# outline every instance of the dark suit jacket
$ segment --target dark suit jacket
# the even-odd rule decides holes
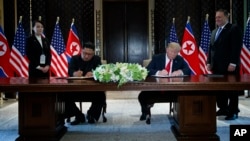
[[[51,57],[50,46],[48,41],[46,38],[42,38],[42,41],[43,47],[42,47],[37,39],[34,35],[33,35],[28,38],[27,37],[26,46],[26,54],[28,58],[29,62],[29,77],[49,77],[49,70],[47,73],[43,73],[43,72],[37,69],[37,66],[41,66],[43,67],[47,65],[50,65],[51,61]],[[45,62],[45,64],[40,64],[40,57],[43,53],[46,57]]]
[[[97,66],[101,65],[101,60],[99,56],[94,55],[92,59],[89,61],[83,61],[81,57],[81,55],[75,55],[77,56],[73,56],[70,61],[68,71],[69,76],[73,76],[73,72],[76,71],[80,70],[83,71],[83,74],[81,75],[85,76],[87,72],[91,71],[97,67]]]
[[[166,64],[166,55],[165,53],[161,53],[163,54],[154,55],[152,59],[152,60],[147,67],[148,71],[149,71],[148,75],[151,76],[151,75],[155,75],[157,71],[164,69]],[[191,71],[188,65],[181,56],[178,55],[173,61],[172,66],[172,72],[180,69],[183,71],[184,75],[190,75]]]
[[[227,70],[229,64],[232,63],[236,64],[236,71],[232,73],[235,74],[239,73],[240,57],[241,50],[242,46],[242,35],[241,31],[238,26],[229,23],[225,25],[225,26],[218,37],[216,41],[215,39],[215,35],[218,29],[218,28],[212,31],[211,39],[208,56],[207,63],[211,65],[212,69],[213,74],[230,74]]]

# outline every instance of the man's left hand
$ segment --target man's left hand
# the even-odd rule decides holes
[[[232,65],[229,65],[228,67],[228,71],[231,72],[235,71],[236,66]]]

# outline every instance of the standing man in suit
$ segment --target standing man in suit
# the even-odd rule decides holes
[[[186,75],[190,75],[191,71],[188,65],[181,56],[178,55],[181,49],[181,47],[178,43],[172,42],[171,41],[166,48],[166,53],[164,53],[153,56],[152,60],[147,67],[148,72],[149,71],[148,76],[155,75],[168,75],[175,76]],[[166,92],[161,92],[157,91],[153,92],[149,91],[143,91],[139,94],[138,98],[141,108],[142,116],[141,114],[140,120],[146,120],[146,124],[150,124],[150,109],[154,103],[158,101],[159,99],[164,101],[164,99],[169,99],[169,94],[163,94]]]
[[[213,72],[213,74],[234,75],[239,75],[240,71],[240,56],[242,45],[242,33],[239,27],[228,22],[229,16],[228,10],[220,9],[216,11],[215,20],[218,27],[212,31],[211,38],[210,46],[208,55],[207,64],[207,68]],[[225,115],[227,120],[233,120],[237,118],[239,110],[238,105],[239,100],[238,97],[239,91],[226,91],[222,94],[217,94],[217,105],[219,109],[216,114],[218,116]]]
[[[29,77],[32,78],[43,77],[48,78],[50,74],[49,75],[49,71],[51,60],[51,55],[49,43],[47,39],[42,35],[44,30],[44,26],[42,22],[37,20],[33,22],[33,33],[28,39],[27,37],[26,46],[26,52],[29,62]]]

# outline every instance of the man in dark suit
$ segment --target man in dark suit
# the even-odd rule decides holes
[[[220,9],[216,11],[215,19],[218,27],[212,31],[211,40],[208,56],[207,63],[207,68],[213,72],[213,74],[232,75],[239,75],[240,71],[240,56],[242,45],[242,35],[241,31],[238,26],[230,24],[228,20],[229,16],[228,10]],[[226,115],[226,120],[233,120],[237,118],[239,110],[238,105],[238,101],[239,101],[238,97],[239,91],[226,91],[217,95],[217,105],[219,109],[217,112],[217,116]]]
[[[161,75],[165,76],[169,75],[174,76],[186,75],[190,75],[191,71],[188,65],[181,56],[178,55],[181,49],[181,47],[178,43],[172,42],[171,44],[170,42],[166,48],[166,53],[164,53],[153,56],[152,60],[147,67],[147,68],[149,72],[148,76],[155,75]],[[146,120],[146,124],[150,124],[150,109],[154,103],[158,101],[159,99],[164,102],[164,99],[169,99],[169,96],[170,92],[166,92],[167,94],[164,94],[165,92],[161,92],[157,91],[154,92],[150,91],[143,91],[139,94],[138,98],[139,102],[140,102],[142,115],[141,114],[140,120]]]
[[[101,114],[102,109],[103,107],[106,103],[106,97],[105,92],[87,92],[81,93],[77,92],[73,92],[69,95],[66,95],[65,102],[65,109],[66,117],[68,117],[75,116],[75,120],[70,124],[73,125],[77,125],[77,124],[85,122],[85,115],[79,110],[75,104],[76,101],[91,101],[92,103],[87,113],[87,117],[88,123],[93,123],[97,122]],[[96,56],[94,51],[95,49],[94,45],[90,42],[88,42],[83,45],[83,48],[80,55],[73,56],[70,61],[68,71],[69,76],[74,77],[83,77],[81,76],[89,77],[93,77],[93,75],[92,70],[96,68],[97,66],[101,65],[101,60],[99,56]]]

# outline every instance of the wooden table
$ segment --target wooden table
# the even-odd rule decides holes
[[[30,80],[26,78],[19,78],[15,77],[11,78],[0,78],[0,91],[5,92],[19,92],[19,138],[16,140],[59,140],[67,132],[67,128],[64,125],[64,119],[62,115],[64,111],[64,107],[63,94],[59,92],[76,91],[74,92],[85,91],[139,91],[143,90],[152,91],[160,91],[164,90],[171,91],[176,91],[177,101],[174,105],[174,113],[171,121],[172,125],[171,129],[178,141],[184,141],[200,140],[204,141],[213,140],[217,141],[220,140],[216,133],[216,95],[220,94],[219,91],[230,90],[246,90],[250,89],[250,75],[234,76],[202,76],[195,76],[179,78],[159,78],[149,77],[146,81],[140,82],[132,82],[125,84],[118,88],[116,83],[100,83],[91,79],[77,80],[60,79],[56,78]]]

